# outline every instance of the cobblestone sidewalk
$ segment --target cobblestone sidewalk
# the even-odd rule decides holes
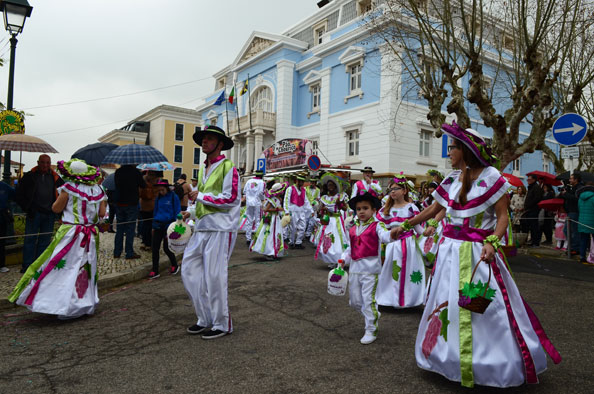
[[[135,237],[134,242],[134,249],[137,254],[141,255],[141,258],[133,260],[126,260],[123,253],[121,258],[114,258],[113,253],[115,233],[100,233],[100,243],[98,261],[99,278],[109,275],[130,271],[137,267],[148,264],[152,262],[152,255],[151,251],[144,251],[140,249],[141,243],[141,238]],[[0,299],[6,299],[22,276],[20,272],[20,265],[9,265],[10,272],[4,273],[0,273]],[[161,259],[165,256],[161,251]],[[178,264],[181,260],[182,259],[178,259]]]

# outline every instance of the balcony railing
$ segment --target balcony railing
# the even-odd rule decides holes
[[[267,130],[275,131],[276,125],[276,114],[271,112],[266,112],[262,110],[257,110],[251,113],[251,129],[261,128]],[[244,132],[250,130],[250,123],[249,118],[247,115],[239,118],[239,132]],[[238,133],[238,124],[237,119],[229,119],[229,134],[232,135]]]

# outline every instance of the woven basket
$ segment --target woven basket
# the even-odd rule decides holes
[[[486,298],[485,297],[486,293],[489,288],[488,284],[490,283],[492,269],[490,264],[485,262],[489,268],[489,275],[486,288],[483,294],[484,295],[472,298],[470,303],[461,307],[476,313],[483,314],[492,301]],[[470,279],[470,283],[472,283],[474,277],[477,269],[480,264],[482,260],[475,266]],[[459,290],[459,297],[463,297],[462,291],[463,290]]]

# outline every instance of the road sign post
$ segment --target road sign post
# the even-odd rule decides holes
[[[266,172],[266,159],[264,158],[259,158],[257,161],[257,166],[256,170],[259,171],[261,171],[264,175]]]

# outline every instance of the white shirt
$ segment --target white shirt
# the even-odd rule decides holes
[[[265,189],[265,184],[263,180],[256,178],[252,178],[246,182],[244,188],[243,193],[246,198],[246,206],[260,206],[265,197],[264,193]]]

